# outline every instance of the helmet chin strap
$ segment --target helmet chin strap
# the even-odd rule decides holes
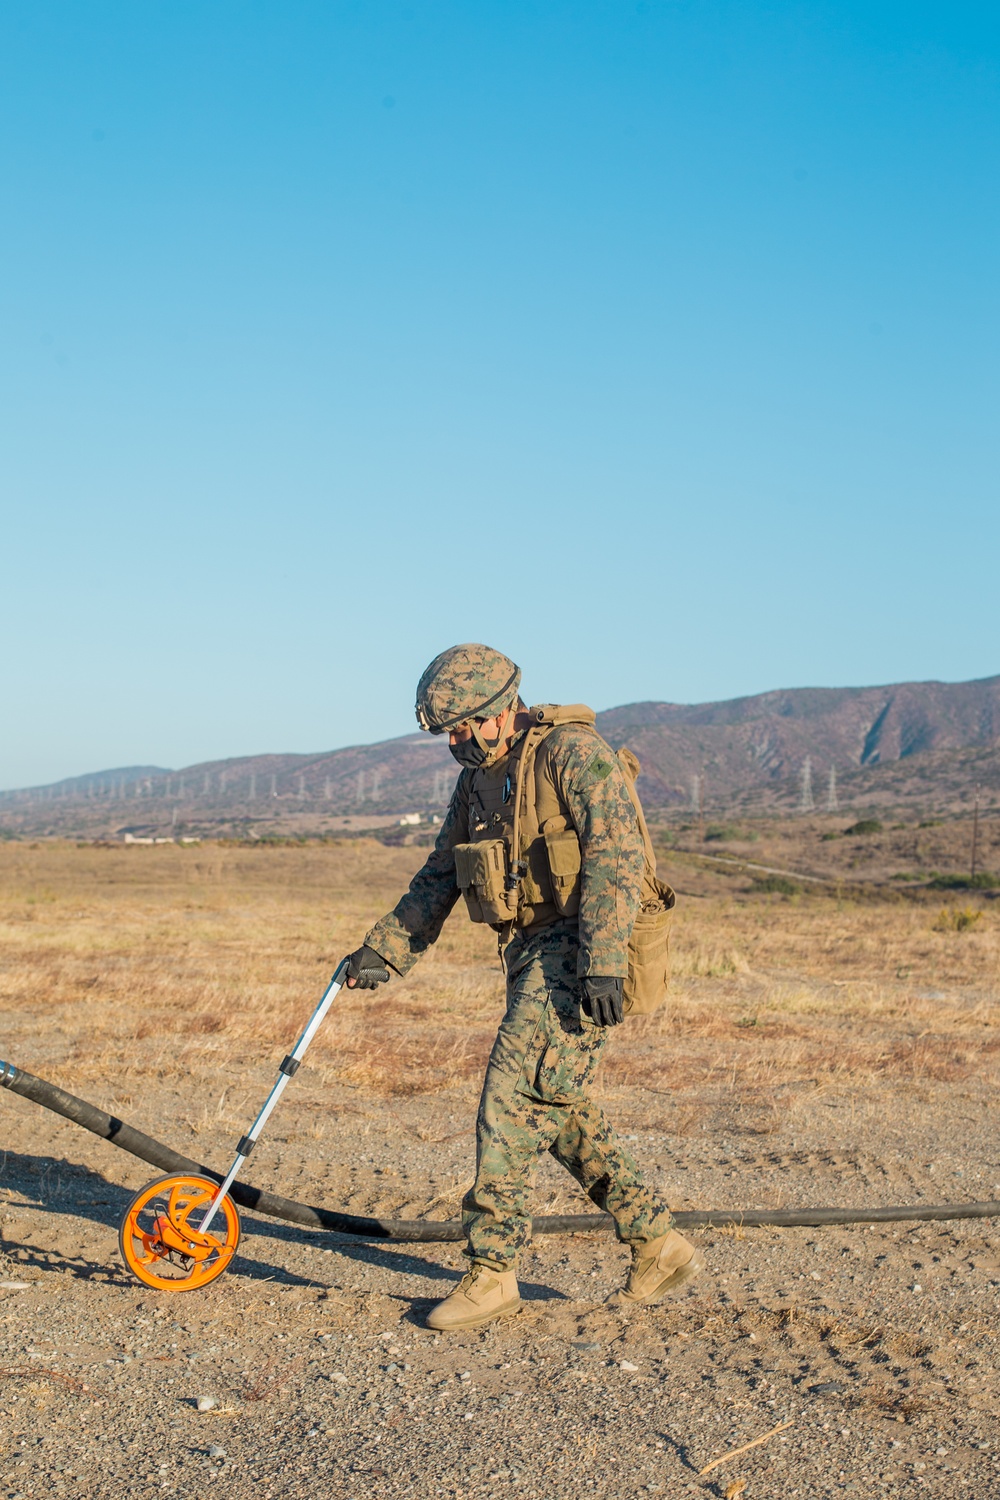
[[[482,765],[490,765],[495,761],[507,737],[514,714],[516,705],[512,703],[505,711],[499,723],[497,737],[492,741],[487,741],[483,735],[478,723],[474,720],[469,721],[472,735],[485,757]]]

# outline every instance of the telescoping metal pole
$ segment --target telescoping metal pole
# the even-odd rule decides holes
[[[201,1233],[207,1232],[222,1200],[236,1178],[243,1164],[251,1152],[264,1126],[290,1080],[297,1070],[309,1046],[343,984],[343,977],[348,960],[346,958],[337,969],[314,1012],[292,1051],[283,1060],[279,1068],[279,1076],[259,1114],[247,1134],[239,1141],[235,1161],[219,1188],[205,1218],[199,1227]]]

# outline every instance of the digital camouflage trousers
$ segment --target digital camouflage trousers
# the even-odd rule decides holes
[[[476,1181],[463,1200],[463,1224],[468,1237],[467,1256],[500,1271],[513,1268],[518,1254],[530,1237],[529,1194],[539,1153],[546,1148],[572,1175],[598,1208],[612,1215],[619,1240],[639,1246],[668,1232],[672,1224],[669,1209],[655,1199],[644,1185],[638,1167],[589,1093],[607,1037],[607,1029],[595,1026],[581,1008],[581,985],[577,975],[576,922],[560,922],[535,934],[517,934],[507,950],[507,1008],[489,1059],[477,1119]]]

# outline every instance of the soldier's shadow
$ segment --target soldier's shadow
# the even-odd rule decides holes
[[[244,1219],[244,1240],[249,1236],[267,1237],[299,1244],[308,1243],[330,1250],[346,1259],[365,1265],[402,1274],[422,1276],[443,1283],[457,1284],[464,1270],[446,1266],[392,1242],[367,1240],[320,1231],[297,1230],[293,1227],[271,1221]],[[531,1282],[520,1282],[520,1293],[524,1300],[566,1300],[565,1294],[545,1285]],[[416,1298],[418,1303],[427,1299]]]
[[[396,1244],[352,1238],[326,1231],[313,1231],[254,1216],[246,1209],[241,1210],[241,1248],[226,1275],[321,1288],[329,1286],[327,1275],[302,1275],[258,1257],[241,1253],[248,1241],[268,1239],[279,1244],[310,1245],[332,1250],[335,1256],[379,1269],[426,1278],[442,1283],[456,1283],[462,1273]],[[24,1209],[62,1219],[83,1218],[115,1234],[134,1193],[93,1170],[58,1158],[5,1151],[0,1153],[0,1183],[31,1201],[23,1203]],[[116,1253],[103,1264],[79,1256],[59,1254],[6,1236],[0,1242],[27,1269],[47,1272],[60,1271],[84,1280],[102,1276],[127,1285],[132,1282],[118,1266]],[[563,1293],[537,1283],[521,1283],[522,1297],[528,1300],[563,1299]]]

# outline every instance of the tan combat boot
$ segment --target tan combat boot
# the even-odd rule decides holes
[[[633,1246],[633,1259],[625,1287],[608,1300],[630,1303],[651,1304],[678,1291],[704,1268],[705,1260],[700,1249],[683,1238],[678,1232],[671,1230],[666,1235],[643,1245]]]
[[[480,1326],[500,1318],[514,1315],[520,1311],[521,1303],[515,1271],[498,1272],[477,1263],[467,1272],[456,1290],[432,1308],[426,1318],[426,1324],[429,1328],[441,1331],[459,1330]]]

